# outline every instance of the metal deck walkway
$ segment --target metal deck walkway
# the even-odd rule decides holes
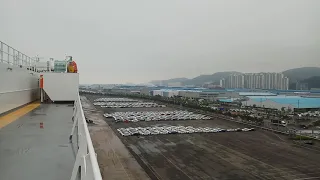
[[[0,129],[0,180],[61,180],[70,179],[75,160],[75,154],[68,138],[70,134],[73,124],[72,120],[73,110],[73,106],[57,104],[41,104],[39,107],[8,125]],[[43,122],[43,128],[39,127],[41,122]]]

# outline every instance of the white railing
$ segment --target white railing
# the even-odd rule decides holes
[[[5,43],[1,41],[0,42],[0,62],[3,63],[7,63],[13,65],[24,67],[31,67],[35,62],[34,58],[32,58],[17,50],[13,48]]]
[[[102,178],[94,149],[87,125],[79,95],[74,104],[74,109],[73,120],[74,122],[71,134],[69,138],[70,138],[71,143],[73,138],[75,131],[77,131],[75,135],[77,136],[78,144],[76,159],[72,173],[71,180],[75,180],[80,178],[80,180],[102,180]]]

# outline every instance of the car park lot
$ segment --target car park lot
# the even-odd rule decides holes
[[[170,126],[191,126],[195,128],[204,127],[227,129],[246,128],[246,126],[241,124],[216,118],[211,120],[163,121],[141,121],[134,123],[117,123],[111,118],[105,118],[106,122],[110,125],[114,132],[122,141],[139,163],[145,170],[152,179],[170,180],[185,179],[215,179],[224,180],[228,179],[233,180],[250,179],[254,180],[259,179],[285,179],[289,180],[300,179],[320,179],[319,166],[320,152],[315,150],[294,145],[283,135],[257,129],[251,132],[201,133],[168,134],[166,135],[151,135],[123,136],[116,130],[120,128],[128,128]],[[150,108],[140,108],[137,110],[133,108],[121,108],[109,109],[95,106],[100,110],[106,113],[133,111],[150,111]],[[151,108],[154,111],[169,111],[175,109],[165,108]],[[97,96],[93,98],[88,95],[88,99],[92,102]]]
[[[139,100],[127,98],[117,98],[107,97],[109,98],[101,97],[103,98],[98,98],[93,101],[98,102],[139,102]]]
[[[197,114],[192,112],[177,110],[173,110],[175,111],[138,111],[118,112],[110,113],[112,114],[107,113],[103,115],[108,118],[112,117],[113,118],[115,122],[128,122],[149,121],[156,121],[183,120],[208,120],[212,118],[205,115],[199,114]]]
[[[256,130],[253,128],[239,128],[223,129],[218,127],[214,128],[210,127],[198,127],[186,126],[188,127],[182,126],[151,126],[147,127],[137,127],[121,128],[117,129],[118,133],[122,135],[123,136],[136,136],[143,135],[141,136],[151,135],[155,135],[176,134],[182,134],[201,133],[212,133],[239,132],[247,132]]]
[[[104,108],[145,108],[164,107],[162,108],[167,107],[164,105],[160,105],[156,103],[152,102],[146,102],[134,99],[124,98],[97,98],[96,100],[95,98],[93,105],[98,106],[100,106]]]
[[[106,108],[132,108],[147,107],[151,108],[152,107],[167,107],[164,105],[159,105],[155,103],[145,102],[95,102],[94,105],[99,106]]]

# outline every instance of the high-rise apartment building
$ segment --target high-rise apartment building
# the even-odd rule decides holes
[[[220,85],[223,87],[228,88],[237,88],[258,89],[275,89],[288,90],[289,86],[289,79],[286,77],[281,73],[246,73],[242,74],[232,74],[226,78],[225,78],[220,81]]]
[[[220,86],[222,87],[226,87],[226,80],[224,78],[220,80]]]

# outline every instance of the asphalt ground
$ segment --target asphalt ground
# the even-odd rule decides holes
[[[115,133],[113,133],[113,129],[106,123],[102,112],[96,109],[94,105],[85,97],[81,96],[81,101],[84,113],[87,120],[91,120],[93,123],[88,124],[88,128],[91,136],[92,143],[96,153],[101,175],[103,179],[112,180],[149,180],[150,178],[144,170],[137,161],[128,150]]]
[[[204,133],[139,136],[122,137],[115,129],[122,127],[143,127],[155,125],[182,125],[187,126],[202,127],[206,126],[211,127],[230,128],[245,127],[244,125],[233,122],[215,118],[208,120],[167,121],[127,123],[115,123],[112,118],[105,118],[105,120],[147,173],[151,179],[171,180],[204,179],[234,180],[247,179],[285,179],[289,180],[320,179],[320,151],[317,144],[309,147],[299,146],[290,141],[287,136],[262,130],[258,130],[251,132]],[[97,106],[95,107],[107,113],[118,111],[146,111],[175,110],[171,107],[163,108],[121,108],[117,109],[101,108]],[[95,99],[102,96],[92,95],[86,95],[91,102]]]

